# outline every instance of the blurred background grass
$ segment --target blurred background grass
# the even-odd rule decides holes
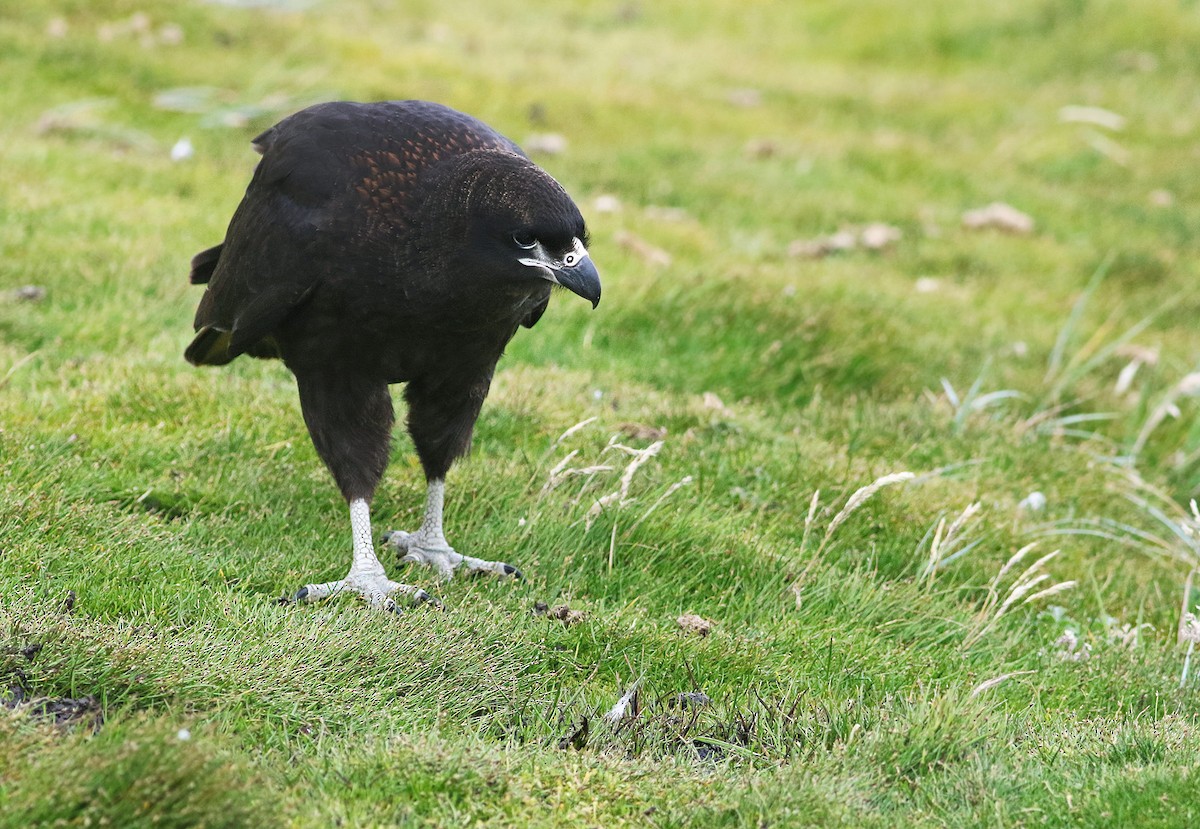
[[[0,803],[11,824],[254,825],[266,816],[295,825],[659,825],[1187,825],[1195,819],[1195,699],[1176,632],[1198,546],[1188,504],[1200,488],[1197,361],[1197,9],[1193,3],[1026,0],[1007,4],[714,2],[400,3],[0,3],[0,609],[9,704]],[[461,550],[522,565],[531,584],[427,583],[450,610],[383,619],[357,606],[275,607],[273,597],[345,569],[344,511],[302,428],[292,380],[281,366],[246,360],[214,373],[181,362],[198,291],[185,283],[188,257],[219,240],[256,160],[248,140],[284,114],[321,99],[434,99],[477,115],[527,147],[575,195],[588,219],[606,293],[598,312],[562,301],[511,345],[477,431],[476,452],[451,475],[446,532]],[[407,527],[418,521],[422,482],[403,436],[376,506],[377,525]],[[641,448],[662,439],[662,451],[636,473],[631,503],[586,517],[629,461],[609,441]],[[1032,219],[1028,233],[965,227],[964,213],[999,201]],[[857,489],[900,469],[918,477],[882,490],[840,523],[836,516]],[[641,677],[638,712],[614,727],[601,716]],[[52,726],[40,697],[102,716]],[[557,481],[550,471],[573,450],[565,468],[607,464],[615,471]],[[572,626],[531,614],[537,600],[584,613]],[[682,632],[675,618],[690,611],[716,623],[706,639]],[[678,693],[705,693],[710,705],[684,715]],[[877,250],[860,242],[870,225],[886,241]],[[1004,570],[1017,549],[1041,545]]]

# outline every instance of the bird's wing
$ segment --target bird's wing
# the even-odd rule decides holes
[[[263,155],[244,197],[230,223],[223,244],[199,253],[192,262],[192,282],[208,283],[193,322],[198,335],[186,356],[196,363],[222,363],[254,348],[264,337],[268,337],[319,284],[330,263],[322,253],[322,233],[336,217],[339,192],[337,142],[330,142],[319,125],[284,122],[255,139],[255,146]]]

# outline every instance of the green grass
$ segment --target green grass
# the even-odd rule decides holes
[[[1193,826],[1200,817],[1197,678],[1180,685],[1186,649],[1175,641],[1186,580],[1200,553],[1187,503],[1200,494],[1200,419],[1189,374],[1200,368],[1200,181],[1195,174],[1198,9],[1191,3],[1024,0],[1007,4],[917,3],[315,3],[294,11],[196,2],[22,4],[0,0],[0,576],[0,687],[53,701],[94,697],[104,719],[54,725],[40,703],[0,709],[0,819],[5,825],[230,826]],[[447,608],[386,617],[350,600],[306,607],[276,605],[276,597],[347,568],[346,510],[304,433],[292,380],[283,366],[246,360],[219,371],[194,370],[181,361],[199,291],[185,283],[189,256],[219,240],[255,161],[248,139],[283,114],[318,99],[436,99],[482,117],[520,142],[538,131],[564,134],[568,151],[541,160],[584,207],[606,291],[598,311],[560,295],[538,327],[513,341],[478,426],[475,452],[450,475],[446,530],[460,551],[519,564],[530,582],[435,581],[424,571],[389,570],[438,594]],[[407,439],[400,435],[374,509],[377,530],[417,523],[424,485]],[[904,236],[887,251],[790,258],[788,244],[876,221],[898,226]],[[615,489],[627,458],[607,444],[648,445],[645,427],[666,429],[662,451],[635,474],[628,502],[588,519],[593,502]],[[1028,236],[965,230],[960,214],[993,201],[1013,203],[1037,222]],[[1059,120],[1063,105],[1103,106],[1127,119],[1121,131]],[[857,490],[900,470],[915,473],[840,515]],[[572,451],[571,468],[608,464],[615,470],[549,483],[552,469]],[[602,716],[639,680],[638,705],[617,725]],[[192,87],[193,112],[161,108],[160,93]],[[532,612],[539,601],[583,612],[571,626]],[[1134,345],[1155,355],[1118,394]],[[684,612],[715,623],[706,638],[679,630]],[[671,255],[668,265],[645,260],[628,234]],[[169,148],[186,135],[196,157],[175,164]],[[1039,513],[1017,506],[1034,490],[1047,496]],[[15,298],[23,284],[46,289],[40,301]],[[592,209],[601,194],[619,198],[618,212]],[[684,693],[704,693],[710,704],[680,707]]]

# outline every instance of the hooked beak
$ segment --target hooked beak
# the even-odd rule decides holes
[[[577,237],[573,242],[573,248],[559,260],[548,255],[539,243],[535,249],[536,256],[519,259],[520,264],[539,269],[542,277],[569,290],[590,301],[594,308],[598,305],[601,294],[601,285],[598,272],[582,242]]]

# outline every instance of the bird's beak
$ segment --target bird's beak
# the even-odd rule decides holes
[[[539,243],[536,251],[539,256],[519,259],[522,264],[540,269],[544,278],[565,288],[590,301],[594,308],[598,305],[601,294],[601,285],[598,272],[582,242],[576,237],[572,249],[560,261],[547,256]]]

